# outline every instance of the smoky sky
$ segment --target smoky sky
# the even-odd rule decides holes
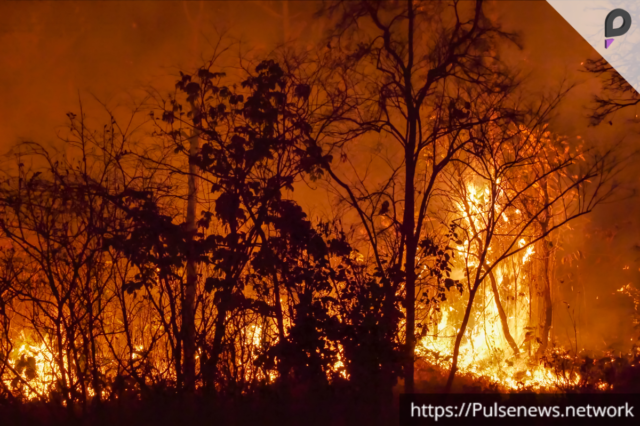
[[[140,87],[147,85],[170,90],[178,70],[196,67],[211,49],[217,34],[226,31],[249,48],[266,51],[284,40],[283,19],[284,3],[274,1],[197,1],[181,2],[58,1],[54,2],[0,2],[0,151],[5,152],[18,140],[30,139],[46,143],[56,139],[56,131],[64,126],[66,112],[77,111],[80,98],[88,114],[98,110],[93,97],[110,105],[135,96]],[[584,343],[611,347],[629,340],[632,303],[614,291],[629,282],[640,287],[640,203],[634,198],[598,208],[588,219],[577,222],[559,253],[556,279],[561,283],[553,296],[556,315],[554,332],[560,338],[573,323],[566,304],[574,307],[574,316],[585,334]],[[523,50],[507,49],[505,59],[528,75],[530,91],[544,93],[553,91],[564,81],[578,84],[565,101],[552,122],[552,129],[571,138],[579,136],[591,142],[605,145],[623,140],[632,147],[637,145],[637,128],[627,120],[637,112],[628,111],[613,118],[613,123],[589,129],[586,116],[591,99],[602,88],[599,79],[580,71],[588,58],[597,58],[597,53],[545,1],[492,1],[487,6],[487,14],[500,20],[505,30],[522,32]],[[306,43],[318,41],[323,23],[312,15],[320,1],[289,1],[286,5],[290,19],[288,37]],[[577,262],[568,267],[560,261],[579,250]],[[632,170],[627,177],[628,185],[635,185],[638,174]]]
[[[129,2],[109,1],[73,2],[58,1],[54,2],[0,2],[0,51],[3,65],[0,69],[0,89],[2,93],[0,104],[0,147],[5,149],[19,138],[45,140],[53,137],[56,127],[64,124],[66,112],[78,109],[79,96],[88,104],[93,96],[108,103],[144,85],[170,88],[178,69],[192,68],[209,54],[218,34],[223,32],[244,42],[247,47],[265,49],[282,41],[282,22],[277,16],[282,6],[276,2],[249,2],[207,1],[169,2],[133,1]],[[291,16],[295,18],[294,30],[303,25],[306,32],[314,29],[309,11],[313,10],[314,2],[291,2]]]
[[[20,138],[50,138],[56,126],[63,125],[66,112],[77,109],[79,96],[85,99],[95,96],[106,102],[146,84],[169,87],[177,70],[195,66],[208,52],[218,33],[226,31],[244,42],[247,48],[269,49],[282,40],[282,1],[205,1],[171,2],[133,1],[129,2],[109,1],[74,2],[59,1],[55,2],[0,2],[0,45],[3,66],[0,70],[0,100],[0,147],[5,148]],[[523,51],[512,51],[509,60],[530,75],[531,86],[553,89],[563,78],[583,83],[566,102],[562,119],[557,126],[562,133],[581,132],[585,126],[583,107],[593,93],[599,89],[598,81],[579,72],[581,62],[597,54],[545,1],[494,1],[487,6],[488,13],[500,20],[506,30],[522,32]],[[307,1],[288,1],[291,24],[290,36],[305,40],[318,35],[317,20],[311,15],[321,2]]]

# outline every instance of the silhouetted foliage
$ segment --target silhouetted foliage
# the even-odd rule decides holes
[[[171,96],[155,96],[149,123],[149,143],[139,147],[113,116],[101,132],[88,129],[83,113],[70,114],[64,154],[31,142],[19,144],[10,155],[15,167],[0,183],[0,230],[4,246],[0,247],[0,395],[20,407],[41,403],[62,419],[110,417],[136,424],[147,414],[158,421],[207,414],[231,421],[248,418],[276,406],[289,415],[299,412],[329,422],[349,411],[344,400],[355,405],[353,421],[384,421],[392,410],[394,388],[402,378],[407,391],[413,391],[417,343],[432,331],[445,301],[463,298],[462,324],[456,328],[451,356],[434,353],[438,370],[450,361],[448,391],[456,374],[459,351],[479,287],[490,279],[505,336],[511,336],[493,272],[504,262],[611,197],[619,164],[610,151],[600,154],[549,139],[544,122],[564,93],[533,106],[519,103],[518,81],[498,56],[498,43],[518,40],[485,17],[482,2],[416,2],[331,1],[323,10],[336,23],[326,42],[340,44],[316,55],[279,52],[230,76],[213,60],[191,73],[181,72]],[[555,371],[581,369],[585,390],[602,383],[621,383],[621,374],[636,374],[637,356],[611,361],[585,359],[583,365],[541,343],[543,359]],[[316,217],[294,197],[295,190],[308,183],[329,189],[338,201],[334,216]],[[368,144],[372,135],[381,140],[370,163],[350,159],[354,144]],[[377,168],[377,175],[360,174],[357,167]],[[324,401],[339,408],[334,415],[321,407]],[[475,183],[484,187],[481,195],[471,194]],[[517,357],[520,348],[512,337],[509,343]],[[557,382],[572,388],[561,373]],[[360,31],[364,22],[372,31]]]

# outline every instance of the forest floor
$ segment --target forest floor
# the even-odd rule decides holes
[[[302,388],[290,391],[286,397],[272,388],[266,388],[261,392],[248,396],[224,399],[196,395],[188,398],[166,391],[158,391],[141,400],[136,398],[103,401],[100,405],[69,408],[58,404],[33,401],[21,402],[17,400],[0,399],[0,425],[69,426],[129,426],[200,425],[233,426],[255,425],[260,426],[276,426],[300,425],[305,426],[398,425],[398,401],[404,385],[401,381],[394,387],[391,404],[384,404],[382,396],[362,397],[343,388],[329,387],[314,391]],[[603,369],[607,380],[614,381],[615,392],[640,393],[640,365],[629,364],[616,370]],[[439,393],[443,388],[448,370],[434,368],[418,362],[416,372],[416,393]],[[484,378],[461,374],[455,378],[453,393],[502,393],[519,391],[506,389]],[[576,388],[572,389],[549,389],[542,392],[592,392],[588,389]],[[532,392],[529,388],[520,392]]]

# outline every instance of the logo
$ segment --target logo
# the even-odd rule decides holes
[[[607,16],[605,20],[605,49],[611,46],[615,38],[611,38],[621,36],[627,33],[631,26],[632,21],[630,14],[626,11],[622,9],[613,9]],[[617,17],[621,17],[623,21],[622,25],[617,28],[614,28],[614,22]]]

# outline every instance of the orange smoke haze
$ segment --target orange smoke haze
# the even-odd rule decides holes
[[[89,115],[100,111],[96,98],[112,107],[126,104],[140,95],[140,88],[151,85],[165,92],[171,89],[179,69],[191,69],[207,58],[218,32],[229,30],[230,35],[242,41],[245,51],[256,49],[268,51],[287,38],[293,42],[309,43],[318,39],[323,25],[311,15],[320,2],[287,2],[291,25],[284,29],[281,17],[284,10],[283,2],[248,1],[164,2],[61,1],[57,2],[0,2],[0,92],[0,151],[5,152],[18,140],[30,139],[45,143],[56,140],[56,129],[64,126],[67,112],[77,110],[80,96]],[[559,259],[581,250],[572,264],[579,267],[570,270],[564,265],[558,269],[560,292],[554,295],[555,322],[554,332],[560,339],[571,330],[571,319],[563,303],[573,305],[583,298],[590,311],[577,313],[575,317],[586,335],[580,337],[580,344],[618,349],[629,343],[632,303],[616,290],[629,283],[640,286],[640,207],[635,199],[602,207],[587,219],[572,226],[576,229]],[[606,144],[613,143],[623,138],[634,145],[638,137],[624,116],[614,117],[615,125],[587,129],[586,106],[601,85],[593,76],[580,72],[581,63],[598,55],[545,1],[494,1],[489,6],[490,14],[500,18],[506,30],[522,31],[524,50],[505,52],[505,59],[519,66],[529,77],[531,90],[547,91],[557,88],[563,78],[580,84],[568,98],[552,124],[554,132]],[[303,199],[301,203],[321,206],[327,199]],[[631,183],[637,182],[638,172],[632,169]],[[311,197],[310,192],[301,189],[299,197]]]

